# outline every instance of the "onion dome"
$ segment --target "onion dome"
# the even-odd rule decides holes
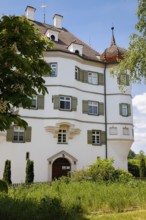
[[[112,38],[111,42],[110,47],[105,49],[105,50],[101,55],[101,59],[105,61],[106,62],[110,63],[117,62],[120,60],[124,59],[124,55],[126,51],[126,49],[122,48],[117,46],[116,43],[114,35],[114,27],[111,28],[112,32]]]

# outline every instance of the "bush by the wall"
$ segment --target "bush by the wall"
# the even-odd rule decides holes
[[[129,161],[128,164],[128,170],[132,175],[136,177],[140,177],[139,170],[139,166],[138,165],[133,163]]]
[[[146,158],[142,157],[140,159],[140,177],[145,177],[146,176],[146,172],[145,159]]]
[[[27,160],[26,167],[26,174],[25,183],[28,184],[33,183],[34,177],[34,162],[30,160]]]
[[[5,165],[3,175],[3,179],[8,185],[11,184],[12,184],[11,177],[11,161],[10,160],[6,160],[5,163]]]

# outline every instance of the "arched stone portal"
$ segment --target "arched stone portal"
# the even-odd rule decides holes
[[[52,180],[55,179],[57,179],[63,176],[67,176],[68,172],[71,171],[71,165],[69,161],[65,158],[59,158],[55,160],[52,165]]]

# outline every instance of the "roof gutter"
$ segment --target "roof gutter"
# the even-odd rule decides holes
[[[108,159],[108,153],[107,138],[107,105],[106,90],[106,69],[107,65],[105,62],[104,71],[104,102],[105,116],[105,158]]]

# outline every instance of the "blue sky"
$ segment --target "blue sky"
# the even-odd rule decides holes
[[[59,14],[63,16],[63,26],[83,41],[88,44],[99,52],[103,52],[105,48],[110,45],[111,37],[111,27],[114,26],[115,28],[115,36],[117,45],[122,46],[120,47],[128,48],[129,42],[129,37],[131,33],[135,32],[135,25],[137,21],[136,11],[138,4],[138,0],[74,0],[72,1],[66,0],[12,0],[0,0],[0,16],[5,15],[25,15],[25,9],[27,5],[32,6],[36,8],[35,19],[36,20],[43,22],[43,10],[41,7],[42,4],[46,4],[46,23],[53,24],[53,18],[54,14]],[[133,104],[134,119],[135,133],[135,141],[132,148],[137,154],[141,150],[146,151],[146,89],[146,85],[136,84],[132,88]]]

